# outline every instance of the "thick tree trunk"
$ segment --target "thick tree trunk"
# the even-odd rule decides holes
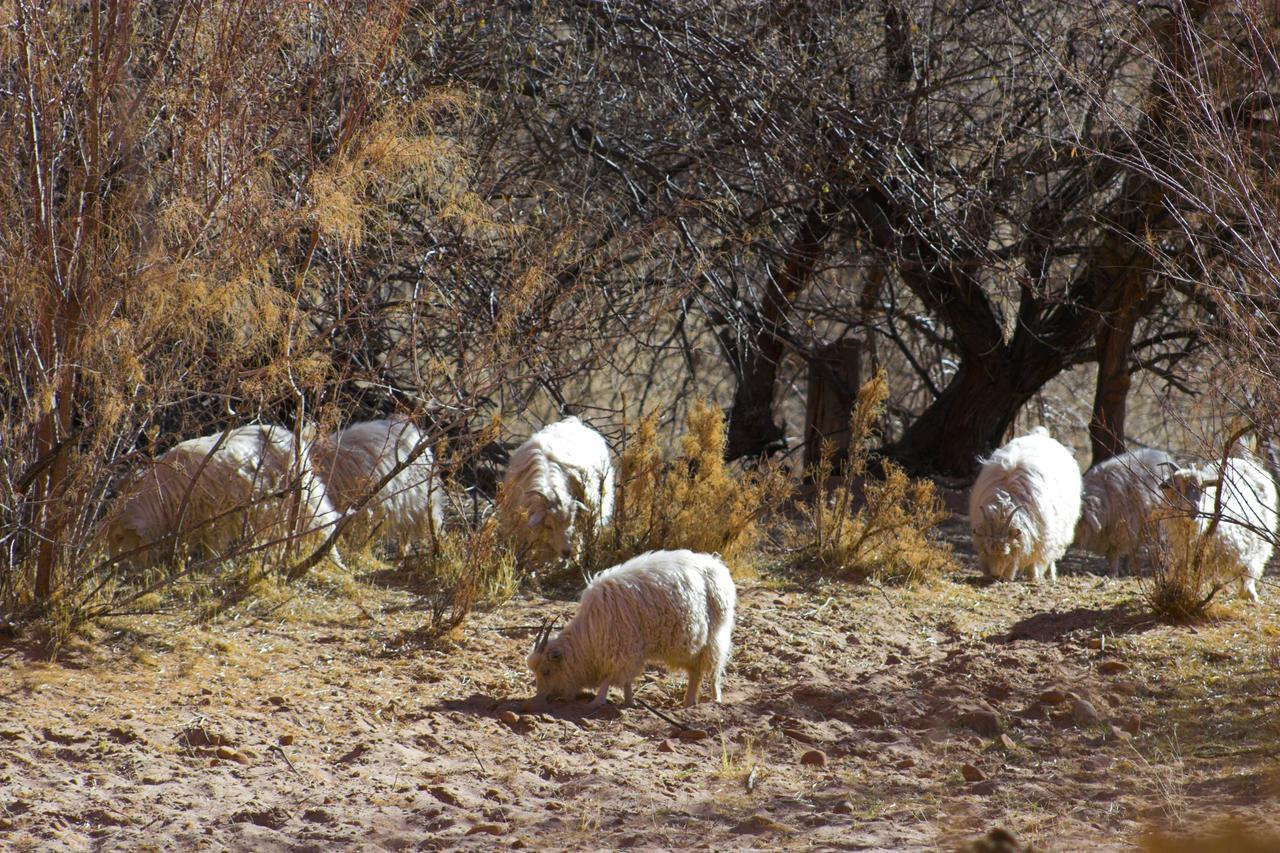
[[[738,383],[728,418],[726,458],[730,460],[750,456],[767,456],[785,449],[785,427],[773,419],[773,397],[778,365],[785,351],[784,328],[794,298],[810,280],[822,254],[823,244],[832,232],[834,209],[829,199],[810,208],[781,265],[771,267],[760,309],[750,336],[744,344],[735,344],[731,351]]]
[[[1127,399],[1131,384],[1129,366],[1133,335],[1139,313],[1127,305],[1111,322],[1107,323],[1099,330],[1097,348],[1098,368],[1092,417],[1089,428],[1093,465],[1125,452],[1125,426]]]

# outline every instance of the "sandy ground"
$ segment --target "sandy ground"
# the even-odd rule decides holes
[[[587,714],[584,701],[541,715],[503,714],[532,691],[523,661],[535,625],[550,613],[570,614],[574,603],[523,597],[471,619],[450,649],[424,648],[413,639],[421,620],[417,598],[391,580],[366,579],[343,590],[302,584],[278,602],[251,601],[201,623],[178,615],[120,618],[49,663],[20,646],[0,646],[0,843],[11,849],[219,849],[274,850],[466,848],[954,849],[998,826],[1046,850],[1125,849],[1153,825],[1193,828],[1224,813],[1274,821],[1280,778],[1279,590],[1270,586],[1261,608],[1231,600],[1226,621],[1194,629],[1157,625],[1143,616],[1137,582],[1089,575],[1099,564],[1071,558],[1058,585],[984,585],[973,570],[920,589],[884,589],[769,576],[741,583],[736,648],[724,703],[682,709],[683,675],[651,671],[637,694],[680,724],[678,728],[642,707]]]

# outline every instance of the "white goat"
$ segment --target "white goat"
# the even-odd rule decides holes
[[[970,494],[969,513],[975,548],[981,566],[987,575],[1004,580],[1014,580],[1022,568],[1027,568],[1032,578],[1039,582],[1046,574],[1056,581],[1056,564],[1071,544],[1081,505],[1082,478],[1071,451],[1051,437],[1045,427],[1036,427],[1030,434],[1013,439],[982,461],[982,468]]]
[[[1256,581],[1261,577],[1274,549],[1278,518],[1277,487],[1273,478],[1256,459],[1247,457],[1229,457],[1223,469],[1220,463],[1201,464],[1177,469],[1160,486],[1164,496],[1174,508],[1175,517],[1167,519],[1166,533],[1183,538],[1185,544],[1188,527],[1201,535],[1207,534],[1214,517],[1220,491],[1219,520],[1212,534],[1211,549],[1216,559],[1226,563],[1237,576],[1241,593],[1254,601],[1259,599]],[[1191,521],[1194,525],[1178,524],[1178,521]]]
[[[614,494],[614,475],[607,445],[602,436],[574,416],[545,427],[534,434],[513,453],[501,490],[500,518],[509,536],[528,549],[532,559],[568,558],[572,556],[579,540],[578,524],[582,515],[590,515],[598,532],[612,517]]]
[[[1111,576],[1119,576],[1122,563],[1130,561],[1142,552],[1154,529],[1154,512],[1163,502],[1160,490],[1161,482],[1179,466],[1170,454],[1161,450],[1146,448],[1127,452],[1107,459],[1090,468],[1084,475],[1081,515],[1075,532],[1075,546],[1102,555],[1108,559]]]
[[[317,441],[312,451],[313,465],[317,474],[325,481],[330,499],[339,512],[345,513],[426,440],[416,426],[406,418],[396,418],[357,423]],[[345,527],[346,538],[362,541],[374,536],[394,539],[402,553],[410,542],[429,537],[433,528],[438,531],[443,525],[443,506],[441,486],[434,473],[434,460],[430,449],[425,449],[420,456],[394,476],[360,511]]]
[[[181,442],[157,458],[131,480],[106,523],[106,541],[112,557],[138,551],[142,565],[158,561],[172,549],[195,546],[221,553],[236,543],[260,545],[284,541],[296,536],[324,532],[338,517],[310,463],[307,450],[314,431],[303,431],[303,453],[299,453],[293,432],[280,426],[252,425]],[[340,557],[335,547],[330,556],[340,564]]]
[[[657,661],[689,672],[684,706],[696,704],[702,677],[710,673],[714,701],[721,701],[723,672],[729,657],[737,594],[728,569],[718,556],[679,550],[648,552],[596,575],[586,587],[575,617],[555,636],[550,636],[551,624],[542,629],[527,662],[535,677],[538,703],[553,699],[572,699],[584,686],[597,689],[592,708],[605,704],[610,686],[623,686],[625,706],[633,703],[633,680],[642,674],[646,661]]]

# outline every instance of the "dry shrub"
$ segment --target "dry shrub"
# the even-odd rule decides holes
[[[748,564],[762,533],[760,521],[786,499],[793,487],[783,471],[773,467],[751,470],[733,468],[724,461],[725,425],[721,411],[702,400],[695,402],[687,418],[679,454],[669,460],[661,448],[656,414],[644,418],[621,452],[613,523],[599,536],[588,536],[583,543],[582,555],[573,568],[579,571],[597,571],[646,551],[680,549],[719,554],[737,576]]]
[[[1177,623],[1190,623],[1208,620],[1214,616],[1212,604],[1216,596],[1230,582],[1238,568],[1213,546],[1212,533],[1201,533],[1195,520],[1188,517],[1161,518],[1158,530],[1153,529],[1146,538],[1152,543],[1150,575],[1144,580],[1144,596],[1153,613],[1162,620]]]
[[[475,608],[500,603],[510,598],[516,588],[516,555],[500,536],[496,517],[490,516],[474,527],[444,531],[438,534],[431,549],[406,558],[404,568],[424,598],[426,622],[416,633],[417,640],[435,641],[447,636],[460,626]]]
[[[914,583],[955,568],[951,550],[932,530],[947,516],[931,480],[912,480],[902,469],[887,461],[883,463],[883,479],[865,478],[868,462],[867,442],[889,392],[882,372],[860,387],[851,416],[849,456],[833,486],[831,482],[834,450],[830,442],[825,442],[813,476],[817,490],[812,503],[802,508],[802,520],[792,533],[798,566],[851,579]]]

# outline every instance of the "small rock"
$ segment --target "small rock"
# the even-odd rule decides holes
[[[757,814],[743,821],[734,827],[731,831],[736,834],[757,834],[767,832],[794,832],[794,828],[779,822],[765,815]]]
[[[966,782],[975,783],[985,781],[987,777],[985,773],[975,766],[967,763],[961,766],[960,771],[962,776]]]
[[[226,746],[218,746],[215,753],[219,759],[234,761],[241,764],[250,764],[250,759],[245,754],[230,747]]]
[[[845,799],[836,803],[832,810],[835,813],[845,815],[851,815],[855,812],[852,804],[849,800]]]
[[[1130,740],[1133,736],[1131,734],[1118,726],[1112,725],[1109,729],[1112,739],[1123,742]]]
[[[1052,687],[1042,692],[1039,697],[1039,701],[1043,704],[1048,705],[1057,705],[1066,701],[1067,697],[1067,693],[1063,689],[1056,687]]]
[[[285,706],[287,703],[285,697],[278,695],[268,696],[267,702],[278,707]]]
[[[827,757],[825,753],[820,750],[808,750],[801,756],[800,761],[802,765],[818,767],[822,767],[826,765],[827,761]]]
[[[439,801],[448,805],[459,807],[462,803],[458,795],[452,790],[442,785],[438,785],[430,788],[430,794]]]
[[[915,766],[917,762],[913,757],[904,757],[895,763],[895,767],[900,770],[908,769]]]
[[[996,744],[1002,749],[1006,751],[1014,751],[1016,748],[1016,744],[1012,738],[1008,734],[1002,733],[996,740]]]
[[[680,729],[675,735],[678,739],[690,741],[696,741],[706,739],[709,735],[707,731],[700,729]]]
[[[669,739],[664,739],[657,747],[657,752],[669,753],[674,752],[674,747]]]
[[[549,811],[561,811],[564,809],[564,805],[557,801],[549,801],[545,804],[544,808]]]
[[[899,664],[903,661],[900,657],[894,654],[890,654],[885,657],[884,664],[890,666]]]
[[[1100,650],[1104,647],[1105,643],[1103,638],[1089,638],[1086,642],[1087,647],[1094,650]]]
[[[1098,666],[1098,670],[1101,674],[1108,675],[1115,675],[1124,673],[1129,670],[1129,666],[1124,662],[1117,660],[1104,660]]]
[[[185,746],[194,748],[207,747],[230,746],[230,741],[226,737],[199,726],[195,726],[186,729],[179,733],[178,738],[179,742]]]
[[[1071,714],[1074,720],[1083,725],[1092,725],[1098,723],[1101,719],[1098,712],[1092,703],[1084,699],[1076,699],[1071,706]]]
[[[468,836],[480,834],[499,835],[505,834],[506,829],[503,825],[495,823],[476,823],[464,834]]]
[[[509,726],[513,726],[519,723],[520,718],[518,714],[511,710],[505,710],[500,714],[499,718],[501,722]]]
[[[957,716],[957,723],[979,734],[993,736],[999,733],[1002,728],[998,715],[991,709],[979,706],[975,706],[964,710]]]
[[[795,728],[786,727],[780,730],[786,736],[797,741],[808,744],[812,744],[816,741],[812,737],[800,730]]]
[[[1142,726],[1142,719],[1140,715],[1136,714],[1131,714],[1123,719],[1118,726],[1130,735],[1136,735],[1140,733]]]
[[[279,736],[278,743],[281,746],[289,746],[293,744],[295,739],[293,734],[284,734]]]
[[[320,808],[312,807],[303,811],[302,816],[302,820],[313,823],[328,824],[336,823],[336,819],[327,811]]]

